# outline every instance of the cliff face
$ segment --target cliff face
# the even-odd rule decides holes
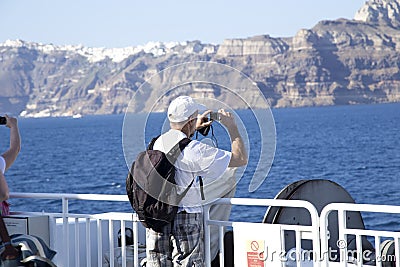
[[[186,62],[205,61],[224,63],[243,72],[256,82],[264,95],[274,107],[394,102],[400,101],[400,1],[374,0],[366,3],[356,15],[354,20],[321,21],[311,29],[300,30],[293,38],[273,38],[267,35],[253,37],[245,39],[229,39],[219,45],[203,44],[199,41],[166,44],[160,43],[151,43],[146,46],[121,49],[109,49],[45,45],[19,41],[9,41],[0,45],[0,113],[9,112],[26,116],[70,116],[76,114],[101,114],[122,113],[142,83],[158,72],[172,65]],[[135,111],[150,110],[155,100],[151,92],[145,92],[135,107]],[[217,88],[207,88],[209,96],[222,100],[234,108],[242,107],[222,94]],[[168,98],[164,104],[164,109],[168,103]],[[187,72],[178,75],[189,75]],[[160,77],[159,84],[164,82]]]
[[[362,21],[373,24],[381,24],[390,26],[394,28],[400,28],[400,3],[395,0],[392,1],[388,0],[369,0],[356,14],[354,18],[356,20]]]

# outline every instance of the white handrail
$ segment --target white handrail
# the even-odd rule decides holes
[[[219,225],[220,246],[221,250],[223,245],[222,239],[224,226],[232,226],[233,221],[219,221],[210,219],[210,208],[214,205],[230,205],[263,206],[303,208],[309,212],[311,219],[311,226],[283,225],[285,230],[295,230],[298,238],[300,236],[298,231],[310,233],[313,244],[313,250],[320,252],[315,254],[314,265],[318,267],[321,263],[328,266],[330,260],[323,256],[323,252],[328,250],[328,216],[333,211],[338,211],[339,231],[339,238],[344,238],[347,234],[356,235],[357,251],[361,243],[361,236],[375,236],[375,246],[379,245],[380,237],[389,237],[394,238],[396,253],[396,267],[400,267],[400,256],[398,252],[400,245],[400,233],[396,232],[360,229],[346,229],[346,211],[352,211],[400,214],[400,206],[368,204],[334,203],[329,204],[324,208],[319,216],[315,207],[311,203],[301,200],[280,200],[276,199],[224,198],[207,205],[204,208],[204,223],[206,254],[205,253],[207,267],[211,265],[210,246],[210,225]],[[62,234],[69,236],[69,223],[72,218],[77,224],[81,219],[86,221],[86,238],[90,240],[92,237],[90,233],[90,222],[93,220],[109,220],[109,232],[112,227],[111,221],[120,221],[122,229],[122,241],[124,241],[125,221],[133,221],[134,243],[138,245],[138,220],[136,216],[131,216],[128,220],[125,213],[115,217],[108,214],[95,215],[85,214],[73,214],[68,211],[69,200],[127,202],[129,201],[126,195],[82,194],[35,193],[18,193],[12,192],[9,197],[14,198],[47,199],[58,199],[62,201],[62,213],[45,213],[52,218],[63,218]],[[138,255],[138,246],[134,246],[134,265],[139,266]],[[65,266],[76,264],[80,259],[71,260],[67,257]],[[122,242],[122,258],[126,260],[125,242]],[[90,246],[87,246],[85,253],[90,253]],[[74,239],[79,238],[81,233],[77,232]],[[87,264],[91,265],[90,258],[87,258]],[[115,239],[110,233],[109,240]],[[221,261],[223,264],[223,254],[220,254]],[[340,262],[346,267],[347,261]],[[70,246],[65,247],[67,254]],[[78,252],[74,257],[80,257]],[[381,256],[379,251],[376,256]],[[112,244],[109,248],[114,248]],[[297,245],[296,249],[301,249]],[[124,260],[123,265],[127,265]],[[298,267],[301,263],[297,262]],[[102,226],[97,223],[100,228]],[[65,242],[73,242],[73,240]]]
[[[83,200],[106,201],[117,201],[128,202],[129,200],[127,196],[128,195],[123,195],[89,194],[73,194],[67,193],[69,194],[63,193],[23,193],[11,192],[10,194],[10,198],[25,198],[48,199],[60,199],[64,198],[69,199]]]
[[[209,267],[211,266],[210,244],[210,225],[228,226],[232,226],[232,222],[228,222],[212,220],[210,218],[210,208],[214,205],[222,204],[254,206],[260,206],[289,207],[302,208],[306,209],[309,213],[311,218],[311,228],[316,230],[312,232],[313,248],[319,250],[320,246],[319,227],[319,218],[318,213],[315,207],[310,202],[302,200],[291,200],[269,199],[261,199],[239,198],[223,198],[209,204],[204,207],[204,220],[205,242],[205,258],[206,266]],[[316,253],[314,261],[318,266],[320,263],[320,254]],[[220,264],[222,264],[224,260],[222,254],[220,254]],[[223,242],[220,242],[220,249],[223,250],[222,246]],[[222,234],[220,229],[220,240]]]
[[[346,227],[346,212],[366,212],[379,213],[400,214],[400,206],[396,206],[372,204],[335,203],[332,203],[325,206],[321,212],[320,219],[321,252],[322,253],[329,251],[328,244],[328,239],[329,235],[328,226],[328,217],[331,212],[336,211],[338,212],[339,241],[346,241],[346,234],[356,235],[358,262],[361,266],[363,258],[359,255],[362,255],[361,238],[363,236],[374,236],[375,240],[376,259],[377,266],[381,266],[381,263],[379,259],[382,256],[379,248],[380,242],[380,237],[392,237],[395,241],[395,247],[396,267],[400,267],[400,258],[398,246],[400,236],[400,232],[380,231],[382,230],[350,229]],[[344,246],[338,248],[344,252],[340,255],[348,255],[347,247],[347,243],[343,242]],[[323,257],[324,266],[329,266],[329,257]],[[346,257],[341,258],[341,262],[344,266],[348,266]]]
[[[87,236],[86,240],[87,248],[85,252],[89,255],[90,251],[90,224],[90,220],[96,220],[97,229],[98,229],[97,237],[99,241],[97,247],[99,251],[97,259],[99,267],[102,263],[102,257],[101,253],[102,248],[101,241],[101,221],[108,221],[109,225],[109,238],[108,238],[110,249],[110,266],[114,266],[114,246],[112,242],[114,238],[112,231],[114,221],[119,221],[123,227],[121,230],[122,239],[121,250],[123,266],[126,266],[125,235],[125,220],[124,216],[115,217],[115,215],[110,215],[104,214],[100,215],[78,214],[69,213],[69,200],[103,201],[124,202],[129,202],[127,195],[86,194],[42,193],[20,193],[12,192],[10,194],[10,198],[43,199],[50,199],[61,200],[62,204],[62,213],[46,213],[52,218],[62,218],[62,234],[65,236],[63,248],[65,256],[62,260],[64,266],[75,266],[79,260],[79,256],[80,252],[75,251],[75,260],[70,259],[68,255],[70,255],[70,242],[75,242],[68,238],[70,235],[70,229],[69,225],[71,217],[75,223],[80,219],[85,219],[86,223],[86,227],[85,231]],[[137,246],[138,242],[138,228],[137,226],[138,220],[136,216],[131,216],[128,220],[133,222],[134,241],[136,242],[134,248],[134,262],[136,266],[139,266],[138,257],[138,250]],[[79,226],[75,225],[75,240],[79,235]],[[87,257],[87,264],[91,265],[90,257]]]

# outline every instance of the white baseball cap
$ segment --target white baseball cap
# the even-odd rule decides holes
[[[190,116],[194,114],[197,111],[203,111],[208,109],[204,106],[204,105],[196,103],[191,97],[187,96],[179,96],[171,102],[168,108],[168,118],[170,122],[177,122],[175,123],[182,122],[188,120]]]

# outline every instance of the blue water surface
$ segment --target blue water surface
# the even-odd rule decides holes
[[[250,161],[237,187],[236,197],[265,198],[274,198],[282,188],[295,181],[303,179],[329,179],[343,186],[358,203],[388,204],[400,205],[400,103],[392,104],[275,109],[273,111],[276,124],[276,152],[272,167],[264,183],[253,194],[248,191],[249,183],[258,159],[261,142],[256,120],[244,120],[251,146]],[[80,119],[64,118],[20,119],[19,123],[22,139],[22,150],[16,162],[6,174],[12,192],[72,193],[125,194],[125,180],[128,170],[122,147],[122,128],[124,115],[108,115],[106,116],[86,116]],[[83,213],[94,213],[108,211],[132,211],[128,203],[101,203],[90,201],[71,201],[70,212]],[[23,199],[11,199],[12,210],[57,212],[61,210],[61,201],[34,201]],[[364,219],[367,226],[385,228],[391,230],[399,230],[399,217],[387,215],[379,218],[374,215],[366,214]],[[266,208],[238,207],[232,210],[232,218],[247,221],[262,221]],[[146,126],[146,137],[147,141],[154,135],[158,135],[166,114],[152,114],[151,123]],[[214,127],[219,147],[229,149],[229,140],[223,127]],[[9,131],[1,126],[0,133],[1,139],[0,148],[3,152],[8,146]],[[240,118],[247,118],[252,115],[250,111],[239,111]],[[146,118],[138,115],[138,121]]]

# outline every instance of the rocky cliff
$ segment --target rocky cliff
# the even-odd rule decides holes
[[[168,66],[191,61],[207,61],[223,63],[240,70],[254,80],[272,107],[282,107],[393,102],[400,101],[400,0],[370,0],[357,13],[354,20],[341,19],[333,21],[321,21],[311,29],[301,29],[293,38],[274,38],[267,35],[253,37],[245,39],[229,39],[218,45],[204,44],[199,41],[179,43],[150,43],[145,46],[116,49],[90,48],[79,46],[60,46],[32,43],[21,41],[8,41],[0,45],[0,113],[9,112],[26,116],[71,116],[75,114],[107,114],[124,112],[129,101],[143,82]],[[217,88],[210,88],[206,91],[213,97],[222,99],[232,107],[237,108],[241,106],[220,94]],[[150,109],[154,100],[149,93],[134,110],[138,111]],[[168,103],[168,98],[164,104],[164,109]]]

